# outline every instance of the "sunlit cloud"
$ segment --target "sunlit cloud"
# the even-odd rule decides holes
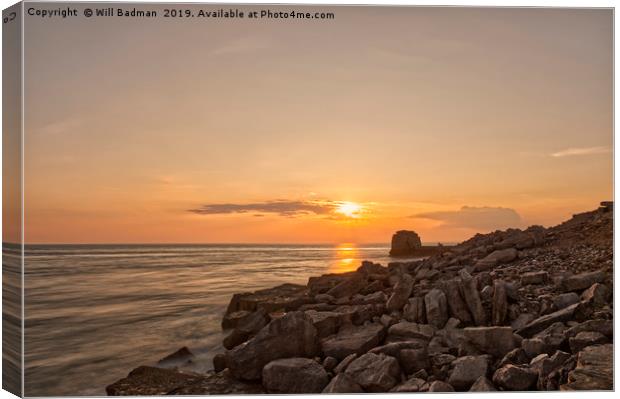
[[[611,153],[611,149],[607,147],[603,147],[599,146],[600,147],[582,147],[570,148],[566,149],[556,152],[549,154],[553,157],[560,158],[560,157],[592,155],[603,154]]]
[[[301,201],[276,200],[271,201],[241,204],[228,203],[214,204],[206,204],[196,209],[189,210],[190,212],[203,215],[230,214],[236,214],[252,212],[254,213],[273,214],[290,217],[296,216],[313,214],[318,215],[325,215],[330,213],[339,206],[335,202],[323,201]]]
[[[266,214],[273,214],[288,217],[293,217],[313,215],[325,216],[332,219],[345,218],[358,219],[366,212],[366,207],[360,204],[348,201],[318,200],[271,200],[273,201],[258,202],[241,204],[235,203],[224,203],[206,204],[194,209],[190,209],[189,212],[202,215],[211,215],[240,214],[251,213],[255,216],[263,216]]]
[[[441,227],[466,228],[485,230],[503,229],[511,227],[520,227],[522,223],[521,217],[514,209],[499,207],[480,207],[464,206],[460,209],[455,211],[443,211],[429,212],[412,215],[412,218],[428,219],[441,222]]]

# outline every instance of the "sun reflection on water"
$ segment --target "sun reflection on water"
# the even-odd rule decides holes
[[[358,250],[355,244],[351,243],[342,243],[335,248],[335,252],[334,261],[332,266],[329,272],[338,273],[342,273],[356,270],[359,266],[358,257],[359,257]]]

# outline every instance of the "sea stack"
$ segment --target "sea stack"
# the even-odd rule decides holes
[[[391,243],[390,256],[406,256],[415,254],[417,251],[421,249],[422,245],[419,235],[415,231],[401,230],[395,233],[392,237]]]

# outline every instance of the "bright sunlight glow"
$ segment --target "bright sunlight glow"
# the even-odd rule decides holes
[[[352,202],[344,201],[339,204],[335,211],[335,212],[350,218],[360,218],[360,212],[362,211],[362,207],[358,204]]]

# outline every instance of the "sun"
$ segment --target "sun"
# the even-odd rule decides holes
[[[339,203],[336,209],[335,208],[335,212],[350,218],[359,218],[362,210],[362,206],[356,203],[347,201],[342,201],[344,202]]]

